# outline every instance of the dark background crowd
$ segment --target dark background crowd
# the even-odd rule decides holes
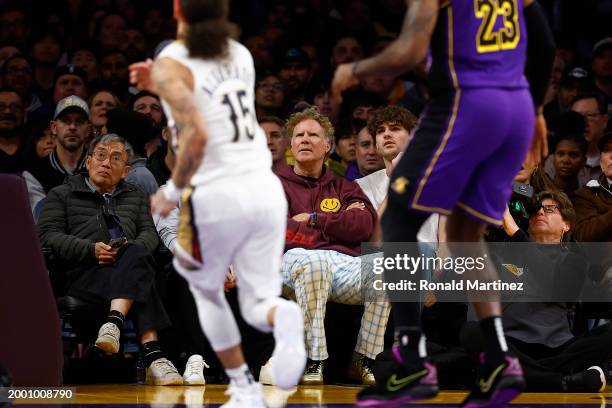
[[[155,56],[167,40],[174,38],[176,28],[170,2],[97,0],[88,2],[70,1],[29,2],[25,1],[2,1],[0,42],[0,81],[2,85],[3,117],[0,172],[29,171],[48,191],[48,186],[36,176],[37,161],[51,152],[58,140],[54,139],[49,125],[57,102],[65,96],[76,95],[89,102],[91,113],[87,139],[108,131],[108,111],[116,108],[144,113],[156,122],[151,130],[128,131],[128,137],[147,159],[159,185],[167,179],[167,167],[158,162],[165,145],[161,130],[165,124],[159,103],[136,92],[128,83],[128,64]],[[398,103],[418,117],[429,97],[425,62],[400,78],[374,77],[363,81],[339,107],[327,92],[335,66],[377,53],[392,41],[400,28],[405,6],[402,1],[390,0],[375,3],[362,0],[347,1],[233,2],[230,17],[240,28],[240,40],[252,53],[257,71],[256,108],[258,119],[273,116],[283,120],[305,104],[315,105],[331,120],[336,130],[335,173],[342,176],[347,166],[349,179],[366,175],[382,165],[357,144],[357,163],[349,166],[355,159],[355,149],[351,141],[361,126],[357,119],[366,120],[369,108]],[[583,154],[565,166],[571,174],[557,174],[552,157],[546,164],[546,171],[567,193],[585,184],[598,173],[596,141],[605,131],[612,101],[610,27],[604,23],[612,14],[609,1],[574,2],[542,1],[556,35],[557,51],[552,82],[547,96],[545,114],[551,134],[579,135],[583,128],[587,143],[586,166],[592,170],[588,176],[579,164]],[[116,117],[113,126],[128,126],[138,120]],[[577,93],[593,93],[593,99],[574,103]],[[563,114],[570,109],[586,115],[583,125],[578,117]],[[579,150],[584,146],[568,143]],[[555,142],[551,139],[551,158]],[[579,183],[573,179],[577,170]]]
[[[155,56],[177,33],[170,0],[0,1],[0,172],[21,175],[27,184],[32,213],[37,223],[48,199],[55,199],[66,177],[86,172],[100,137],[111,133],[124,139],[129,173],[117,175],[141,189],[148,196],[168,181],[175,158],[166,121],[158,96],[130,87],[128,65]],[[239,40],[250,50],[256,67],[255,105],[257,118],[266,132],[276,171],[295,160],[289,148],[292,135],[284,134],[284,125],[290,115],[315,105],[334,127],[334,148],[326,163],[335,176],[352,181],[386,168],[382,153],[376,147],[376,130],[362,132],[375,109],[391,105],[403,106],[418,119],[428,101],[427,61],[399,78],[381,76],[364,79],[358,87],[347,92],[340,105],[331,97],[330,82],[336,66],[379,53],[398,35],[406,7],[403,0],[304,0],[282,1],[232,0],[230,18],[239,28]],[[612,137],[610,133],[612,106],[612,0],[567,1],[541,0],[555,35],[557,51],[544,112],[549,132],[550,156],[537,168],[524,168],[516,181],[533,185],[535,189],[566,193],[572,210],[571,240],[612,242]],[[159,318],[166,326],[181,320],[191,329],[196,318],[193,302],[183,300],[190,295],[183,281],[169,272],[163,227],[143,220],[128,239],[143,240],[156,258],[148,263],[166,271],[155,296],[173,299]],[[462,320],[455,311],[443,310],[427,320],[434,332],[449,319]],[[605,304],[595,313],[585,314],[582,332],[593,329],[593,317],[606,319]],[[189,334],[198,341],[176,352],[207,350],[197,329]],[[59,299],[64,295],[65,277],[53,282]],[[331,311],[327,319],[350,315],[352,310]],[[270,351],[265,338],[255,353]],[[105,212],[110,231],[118,221]],[[264,365],[266,357],[251,358],[252,365]],[[167,342],[176,345],[180,336],[169,334]],[[566,200],[555,195],[554,203],[561,206]],[[330,341],[330,350],[343,341]],[[342,335],[332,329],[327,337]],[[154,235],[144,240],[143,230]],[[116,256],[109,247],[107,257]],[[122,161],[111,154],[110,160]],[[563,319],[576,316],[570,312]]]

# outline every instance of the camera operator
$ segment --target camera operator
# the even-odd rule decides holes
[[[505,215],[512,217],[519,228],[527,230],[530,216],[530,213],[534,211],[535,201],[536,194],[542,191],[554,191],[558,190],[554,182],[542,167],[534,167],[524,163],[522,168],[515,177],[513,183],[513,192],[508,204],[508,210]],[[510,240],[510,236],[505,233],[502,227],[489,227],[485,238],[489,242],[504,242]]]
[[[566,235],[569,231],[571,225],[575,218],[575,213],[571,202],[565,193],[552,190],[546,190],[538,193],[538,201],[536,211],[529,216],[529,226],[527,232],[520,229],[508,209],[505,213],[502,222],[503,228],[507,235],[511,237],[514,242],[526,242],[530,241],[545,244],[557,244],[564,241]]]
[[[568,316],[570,304],[563,302],[552,302],[534,301],[530,302],[507,302],[503,304],[503,322],[509,349],[519,357],[524,370],[529,391],[562,392],[602,392],[607,384],[602,368],[612,355],[612,324],[606,324],[580,336],[572,336]],[[524,281],[547,280],[554,282],[550,287],[540,288],[531,287],[526,290],[537,289],[537,292],[524,293],[520,296],[540,297],[545,290],[562,286],[571,292],[564,295],[569,301],[572,296],[577,297],[584,283],[587,271],[587,261],[581,254],[570,250],[563,243],[567,241],[575,215],[571,202],[565,193],[555,191],[544,191],[537,195],[536,210],[530,214],[527,232],[521,229],[507,210],[503,220],[503,229],[511,238],[511,242],[532,242],[537,244],[524,247],[523,256],[527,261],[522,269]],[[462,332],[462,343],[471,355],[482,350],[482,340],[477,330],[469,323]],[[541,275],[552,270],[551,280]]]

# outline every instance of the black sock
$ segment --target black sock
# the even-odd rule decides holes
[[[415,365],[421,357],[426,357],[425,346],[419,354],[419,345],[422,336],[421,321],[421,304],[416,302],[406,302],[406,298],[398,298],[394,291],[386,293],[392,306],[396,337],[398,341],[401,354],[405,364],[410,365]],[[408,244],[408,255],[415,258],[421,255],[417,245],[417,234],[429,215],[408,211],[395,200],[390,199],[385,214],[381,220],[385,242],[389,243],[396,242],[403,242]],[[423,278],[423,270],[419,268],[411,271],[411,275],[398,274],[395,270],[385,270],[385,281],[393,283],[406,278],[413,282],[418,282]],[[396,248],[390,247],[388,253],[385,249],[385,257],[392,258],[407,255],[402,252],[397,252]],[[410,292],[411,298],[417,300],[422,297],[418,289]]]
[[[486,359],[488,365],[497,365],[504,362],[504,353],[508,351],[502,325],[501,317],[497,316],[493,316],[484,319],[479,322],[483,337]]]
[[[416,326],[417,327],[400,327],[396,332],[396,336],[399,343],[399,347],[403,358],[408,361],[403,361],[408,364],[411,363],[413,364],[421,358],[425,357],[425,355],[420,355],[419,350],[419,343],[423,334],[420,327]]]
[[[158,341],[150,341],[142,345],[143,355],[143,360],[147,368],[156,360],[164,357],[162,352]]]
[[[125,317],[121,312],[115,310],[111,310],[108,315],[107,318],[107,322],[109,322],[115,324],[120,330],[123,329],[123,328]]]

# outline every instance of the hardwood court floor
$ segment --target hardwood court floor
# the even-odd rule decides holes
[[[76,386],[76,392],[73,398],[69,400],[16,400],[13,404],[37,406],[61,404],[65,406],[80,405],[115,406],[136,406],[140,407],[155,406],[172,407],[176,405],[213,408],[228,400],[224,393],[226,386],[220,385],[210,385],[203,387],[163,387],[121,384],[123,385],[88,385]],[[350,407],[354,403],[356,394],[360,388],[335,386],[301,386],[291,395],[274,387],[264,387],[266,400],[271,408],[280,407],[288,396],[288,407]],[[521,395],[513,404],[516,408],[537,405],[542,405],[559,407],[563,406],[568,407],[596,406],[603,408],[608,405],[612,408],[612,387],[609,386],[604,394],[577,394],[531,393]],[[431,406],[438,408],[445,406],[458,406],[466,394],[466,392],[441,392],[439,397],[414,406]]]

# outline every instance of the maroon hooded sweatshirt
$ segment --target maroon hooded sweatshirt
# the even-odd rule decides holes
[[[302,177],[294,173],[292,166],[283,166],[275,172],[282,182],[288,204],[288,213],[285,251],[294,248],[317,249],[332,250],[352,256],[359,256],[361,252],[361,243],[368,240],[373,233],[377,215],[375,210],[357,183],[336,176],[324,165],[321,177],[317,180]],[[291,218],[298,213],[317,213],[317,219],[313,227],[308,226],[308,222],[297,222]],[[349,205],[356,202],[361,202],[365,204],[365,210],[356,209],[346,210]]]

